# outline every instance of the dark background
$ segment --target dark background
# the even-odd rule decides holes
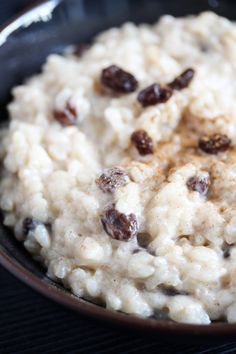
[[[24,285],[0,267],[0,354],[18,354],[22,353],[42,354],[53,353],[57,354],[98,353],[137,353],[184,354],[188,353],[207,354],[221,353],[220,354],[236,353],[236,333],[235,340],[229,339],[192,338],[188,336],[175,339],[171,335],[165,336],[151,335],[119,328],[114,328],[101,322],[79,315],[44,298]],[[0,25],[32,2],[32,0],[0,0]]]

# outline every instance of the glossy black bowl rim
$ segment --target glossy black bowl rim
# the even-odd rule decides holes
[[[9,256],[0,246],[0,264],[17,278],[38,292],[50,299],[67,307],[68,307],[77,312],[85,315],[112,323],[120,326],[152,333],[169,333],[181,335],[182,334],[218,336],[236,334],[236,324],[232,324],[221,322],[208,325],[184,324],[171,321],[158,320],[149,318],[143,318],[133,315],[128,315],[107,309],[98,305],[93,304],[85,300],[78,298],[72,294],[64,291],[55,285],[40,278],[21,265],[17,260]],[[33,13],[37,12],[37,8],[42,5],[52,3],[54,0],[41,0],[28,7],[3,25],[0,29],[0,33],[15,22],[20,20],[23,15],[33,10]],[[58,4],[67,0],[57,0]],[[21,27],[20,21],[19,24],[14,31]]]

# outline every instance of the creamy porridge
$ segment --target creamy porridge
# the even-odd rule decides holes
[[[136,26],[131,23],[107,31],[98,36],[90,48],[80,47],[68,50],[64,56],[50,55],[41,74],[33,77],[24,84],[13,89],[14,100],[9,104],[10,126],[2,131],[1,154],[4,166],[0,186],[0,204],[5,216],[4,223],[13,229],[16,236],[35,257],[46,265],[49,277],[61,282],[77,296],[104,302],[107,308],[145,317],[154,316],[162,310],[174,321],[187,323],[208,324],[215,319],[236,322],[236,54],[236,24],[209,12],[195,17],[177,19],[170,16],[163,16],[157,24]]]

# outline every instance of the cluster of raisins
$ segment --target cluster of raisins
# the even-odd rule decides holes
[[[231,141],[226,134],[214,134],[209,136],[204,136],[199,139],[198,145],[199,149],[208,154],[215,155],[221,152],[225,152],[226,151],[230,148],[231,144]],[[189,178],[186,184],[189,189],[195,191],[202,195],[207,195],[210,184],[210,180],[208,177],[204,176],[194,176],[190,178]]]
[[[161,103],[165,103],[172,95],[174,90],[180,90],[188,86],[194,75],[194,69],[187,69],[172,82],[165,86],[160,86],[159,84],[155,83],[142,90],[138,95],[138,100],[142,105],[144,107]],[[136,91],[138,87],[138,81],[132,74],[122,69],[116,65],[112,65],[102,70],[102,71],[100,80],[103,86],[114,92],[121,94],[127,94]],[[63,110],[54,110],[54,118],[60,123],[65,126],[68,126],[77,124],[77,114],[76,110],[68,100]],[[80,57],[89,49],[89,45],[85,44],[80,44],[74,48],[74,54]]]
[[[207,136],[203,136],[199,139],[198,146],[200,150],[208,154],[215,155],[221,152],[225,152],[226,151],[230,148],[231,144],[231,141],[226,134],[213,134],[213,135]],[[204,176],[192,176],[192,177],[188,179],[187,183],[186,183],[189,190],[196,191],[201,195],[205,196],[208,192],[210,184],[210,180],[208,177]]]
[[[180,90],[188,86],[192,79],[194,75],[194,69],[187,69],[172,82],[166,86],[162,86],[156,83],[151,85],[139,92],[138,96],[138,100],[143,107],[147,107],[153,105],[161,103],[165,103],[172,95],[174,90]],[[138,82],[133,75],[123,70],[116,65],[112,65],[102,71],[101,80],[102,84],[106,87],[118,93],[127,93],[134,92],[138,86]],[[140,155],[146,155],[154,153],[154,147],[152,138],[148,134],[145,130],[136,130],[131,136],[131,141],[138,151]]]
[[[193,78],[195,73],[193,69],[190,68],[186,70],[176,78],[170,83],[165,86],[160,86],[159,84],[155,83],[153,85],[149,86],[140,92],[138,96],[138,100],[142,105],[144,107],[161,103],[165,103],[172,96],[173,92],[173,90],[181,90],[187,87],[190,83]]]
[[[115,208],[115,204],[111,204],[105,209],[103,214],[101,217],[101,222],[105,231],[108,235],[114,239],[121,241],[127,241],[137,235],[138,231],[138,224],[136,216],[132,213],[128,215],[121,213]],[[114,193],[116,189],[123,186],[129,182],[129,178],[126,172],[122,169],[117,167],[112,168],[108,169],[96,180],[97,185],[103,192],[108,193]]]
[[[138,222],[136,216],[132,213],[128,215],[121,213],[116,209],[114,204],[108,206],[101,217],[101,222],[106,233],[114,239],[121,241],[127,241],[138,235]],[[191,67],[182,73],[171,82],[165,85],[153,84],[140,91],[137,98],[140,104],[145,107],[167,102],[172,95],[174,90],[181,90],[188,87],[194,76],[195,72]],[[102,85],[111,91],[120,94],[128,94],[136,91],[139,85],[137,79],[130,73],[115,65],[112,65],[102,70],[100,81]],[[129,181],[129,177],[124,170],[117,167],[114,167],[105,171],[96,181],[100,189],[106,193],[114,193],[116,189],[125,185]],[[210,154],[217,154],[225,151],[230,147],[231,143],[230,139],[225,135],[221,134],[215,134],[211,136],[204,136],[200,138],[198,146],[204,152]],[[145,130],[141,129],[133,132],[131,136],[131,142],[141,155],[153,154],[154,150],[154,145],[152,139]],[[77,123],[77,113],[75,109],[68,100],[63,110],[59,111],[54,111],[54,116],[57,121],[63,125],[69,126]],[[209,178],[205,176],[192,176],[186,183],[189,190],[195,191],[204,196],[207,195],[210,184]],[[31,218],[26,218],[23,223],[23,232],[26,235],[38,225],[38,221]],[[75,48],[74,54],[81,57],[88,48],[88,45],[80,45]],[[169,288],[163,290],[169,297],[180,293],[175,289]]]
[[[142,105],[144,107],[160,103],[164,103],[172,96],[173,90],[180,90],[186,88],[190,83],[194,76],[194,69],[189,68],[181,74],[173,81],[165,86],[162,86],[157,83],[151,85],[141,91],[138,96],[138,100]],[[135,91],[138,87],[138,82],[134,76],[115,65],[111,65],[103,70],[101,76],[101,83],[106,87],[117,93],[130,93]]]

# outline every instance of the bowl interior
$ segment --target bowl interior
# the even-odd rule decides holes
[[[10,100],[10,89],[17,84],[21,83],[27,77],[39,71],[49,53],[61,53],[66,46],[73,44],[90,41],[100,31],[113,26],[117,26],[126,21],[154,23],[162,14],[170,14],[176,16],[198,13],[205,10],[212,10],[231,19],[236,19],[236,2],[232,0],[223,1],[217,0],[147,0],[122,0],[118,1],[102,0],[51,0],[35,7],[27,14],[27,18],[23,15],[12,23],[0,33],[0,43],[2,34],[14,30],[4,43],[0,45],[0,60],[1,74],[0,97],[0,110],[1,124],[7,121],[6,103]],[[33,260],[20,243],[16,241],[11,232],[0,221],[0,262],[22,279],[37,289],[49,296],[80,311],[83,310],[87,313],[112,320],[120,319],[123,324],[127,324],[141,328],[159,330],[167,329],[200,333],[223,333],[236,331],[236,327],[224,324],[215,324],[207,327],[201,326],[189,326],[170,323],[170,321],[148,320],[137,319],[132,316],[110,313],[95,305],[88,305],[82,300],[78,300],[66,290],[59,285],[55,284],[45,276],[45,271],[38,263]],[[31,22],[40,9],[46,10],[48,6],[55,7],[51,19],[46,21]],[[31,274],[35,275],[32,281]]]

